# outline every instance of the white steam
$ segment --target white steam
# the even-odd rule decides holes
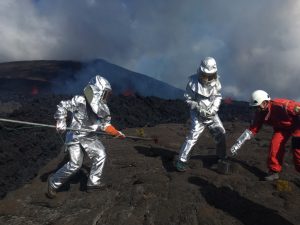
[[[224,90],[224,95],[246,100],[254,89],[264,89],[273,97],[285,97],[298,99],[300,65],[298,61],[300,52],[300,2],[295,0],[252,1],[240,0],[217,1],[181,0],[129,0],[116,0],[112,1],[98,0],[68,0],[64,1],[56,0],[0,0],[0,61],[48,59],[88,60],[97,58],[101,58],[134,71],[146,74],[180,88],[184,89],[187,81],[187,77],[196,71],[201,57],[212,56],[216,58]]]

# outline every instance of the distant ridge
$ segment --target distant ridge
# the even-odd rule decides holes
[[[164,82],[152,78],[143,74],[137,73],[100,59],[88,61],[87,62],[69,61],[45,60],[8,62],[4,63],[0,63],[0,87],[1,91],[8,92],[12,91],[20,93],[30,93],[34,89],[42,93],[67,94],[72,94],[81,93],[83,88],[92,77],[98,74],[108,79],[112,85],[115,94],[126,94],[130,95],[137,94],[143,96],[153,96],[166,99],[181,99],[183,96],[183,90],[174,87]]]

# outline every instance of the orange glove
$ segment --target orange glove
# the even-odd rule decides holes
[[[125,138],[125,135],[121,132],[117,130],[114,126],[110,125],[105,128],[105,132],[109,134],[117,137],[123,139]]]

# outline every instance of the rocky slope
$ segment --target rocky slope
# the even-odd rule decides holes
[[[108,158],[104,174],[108,186],[106,190],[90,194],[86,193],[86,182],[91,162],[86,158],[82,169],[59,191],[57,199],[51,200],[45,197],[47,177],[65,163],[69,159],[62,149],[62,141],[53,129],[36,128],[0,123],[0,161],[1,175],[0,224],[63,224],[67,225],[102,224],[112,225],[129,224],[161,225],[170,224],[186,225],[207,224],[299,224],[300,180],[293,168],[292,156],[288,146],[280,182],[265,182],[260,179],[265,175],[268,141],[271,135],[271,129],[264,128],[258,136],[247,143],[236,158],[231,158],[232,174],[224,175],[217,172],[215,155],[215,147],[212,139],[206,130],[195,147],[189,165],[189,170],[184,173],[175,172],[174,163],[189,126],[188,111],[185,104],[179,100],[164,100],[153,98],[115,96],[110,103],[115,125],[128,135],[142,135],[146,137],[156,137],[157,142],[112,139],[104,136],[100,137],[107,149]],[[54,124],[52,117],[57,102],[69,96],[56,96],[52,95],[29,98],[22,96],[13,96],[1,99],[1,104],[7,104],[0,116],[15,119]],[[246,121],[250,113],[246,103],[223,104],[220,111],[227,133],[227,141],[229,147],[248,125]]]

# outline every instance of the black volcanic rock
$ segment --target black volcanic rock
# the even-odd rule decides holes
[[[41,93],[68,94],[74,94],[81,93],[84,87],[93,76],[100,75],[108,79],[111,84],[115,94],[133,93],[137,93],[142,96],[154,96],[166,99],[181,99],[183,96],[183,91],[168,84],[145,75],[133,72],[103,60],[98,59],[86,62],[66,61],[45,60],[35,61],[27,61],[0,63],[0,93],[4,92],[7,93],[12,91],[21,94],[31,94],[33,95]]]
[[[0,224],[32,224],[36,225],[47,224],[81,225],[98,224],[149,224],[161,225],[170,224],[260,224],[296,224],[299,220],[299,198],[300,194],[298,174],[293,170],[292,154],[287,151],[282,175],[282,183],[259,181],[266,171],[267,143],[273,132],[269,129],[263,129],[260,134],[246,144],[236,158],[229,158],[235,169],[235,173],[230,175],[219,175],[212,164],[215,160],[215,143],[206,129],[194,148],[189,163],[190,169],[185,173],[175,173],[174,162],[188,130],[189,116],[187,105],[182,100],[165,100],[153,97],[114,96],[109,103],[113,118],[113,123],[127,135],[137,135],[137,128],[143,127],[145,137],[157,137],[157,142],[112,139],[104,136],[99,137],[106,148],[108,158],[104,172],[104,179],[109,184],[106,190],[90,194],[86,193],[86,184],[91,162],[86,157],[82,167],[58,193],[58,198],[51,200],[45,197],[47,177],[68,161],[67,153],[63,153],[62,138],[51,128],[36,128],[0,122],[0,195]],[[19,103],[19,107],[6,111],[0,112],[1,117],[50,124],[54,124],[53,114],[59,101],[72,96],[41,95],[33,96],[8,95],[0,98],[2,104],[8,104],[12,101]],[[229,147],[247,126],[249,122],[243,122],[239,119],[249,116],[248,104],[244,102],[234,102],[230,104],[222,102],[219,115],[223,118],[227,136],[227,140]]]
[[[114,95],[109,103],[112,115],[112,124],[129,136],[155,137],[155,141],[139,141],[128,139],[122,140],[103,136],[99,137],[106,148],[107,158],[104,173],[104,178],[109,187],[105,190],[90,194],[86,193],[86,183],[90,168],[90,160],[86,157],[80,170],[59,190],[57,199],[51,200],[45,197],[47,178],[68,160],[68,154],[64,153],[63,136],[56,133],[55,129],[0,122],[0,224],[30,224],[34,225],[49,224],[79,225],[102,224],[158,225],[173,224],[189,225],[206,224],[262,224],[283,225],[298,224],[299,218],[300,187],[299,174],[294,171],[290,142],[288,143],[280,182],[265,182],[261,181],[267,169],[265,164],[268,154],[268,145],[273,131],[269,128],[263,128],[257,136],[246,143],[235,158],[229,157],[233,173],[229,175],[219,174],[216,169],[215,142],[206,129],[193,149],[188,165],[189,169],[184,173],[176,173],[174,164],[183,141],[189,130],[189,108],[181,99],[168,100],[156,97],[145,97],[141,94],[151,95],[151,90],[161,94],[158,90],[170,91],[167,96],[181,96],[182,92],[162,83],[101,60],[83,63],[67,61],[37,61],[0,64],[0,117],[54,125],[53,115],[59,102],[71,98],[70,91],[81,93],[82,85],[87,83],[88,75],[99,73],[110,74],[114,91]],[[227,145],[230,147],[249,124],[251,113],[247,102],[225,100],[221,104],[219,114],[227,133]],[[66,90],[64,95],[50,94],[53,91]]]
[[[0,125],[1,142],[0,149],[0,164],[2,169],[1,178],[2,184],[0,188],[3,197],[7,191],[14,189],[24,182],[32,179],[39,169],[42,166],[59,153],[63,140],[52,128],[39,128],[13,124],[9,124],[1,122]],[[122,130],[127,128],[150,127],[160,124],[175,123],[185,124],[189,118],[189,109],[185,102],[181,100],[166,100],[155,97],[129,96],[118,95],[112,97],[109,102],[109,106],[112,116],[112,124]],[[5,118],[24,121],[54,125],[55,121],[53,115],[56,110],[56,105],[62,100],[72,99],[71,95],[47,95],[27,96],[14,94],[0,97],[0,105],[15,107],[8,111],[6,108],[0,112],[0,116]],[[242,102],[234,102],[233,104],[227,105],[223,103],[220,108],[220,117],[225,121],[240,121],[245,118],[249,119],[249,109],[247,104]],[[28,164],[29,160],[33,163]],[[34,142],[33,143],[31,137],[33,137]]]

